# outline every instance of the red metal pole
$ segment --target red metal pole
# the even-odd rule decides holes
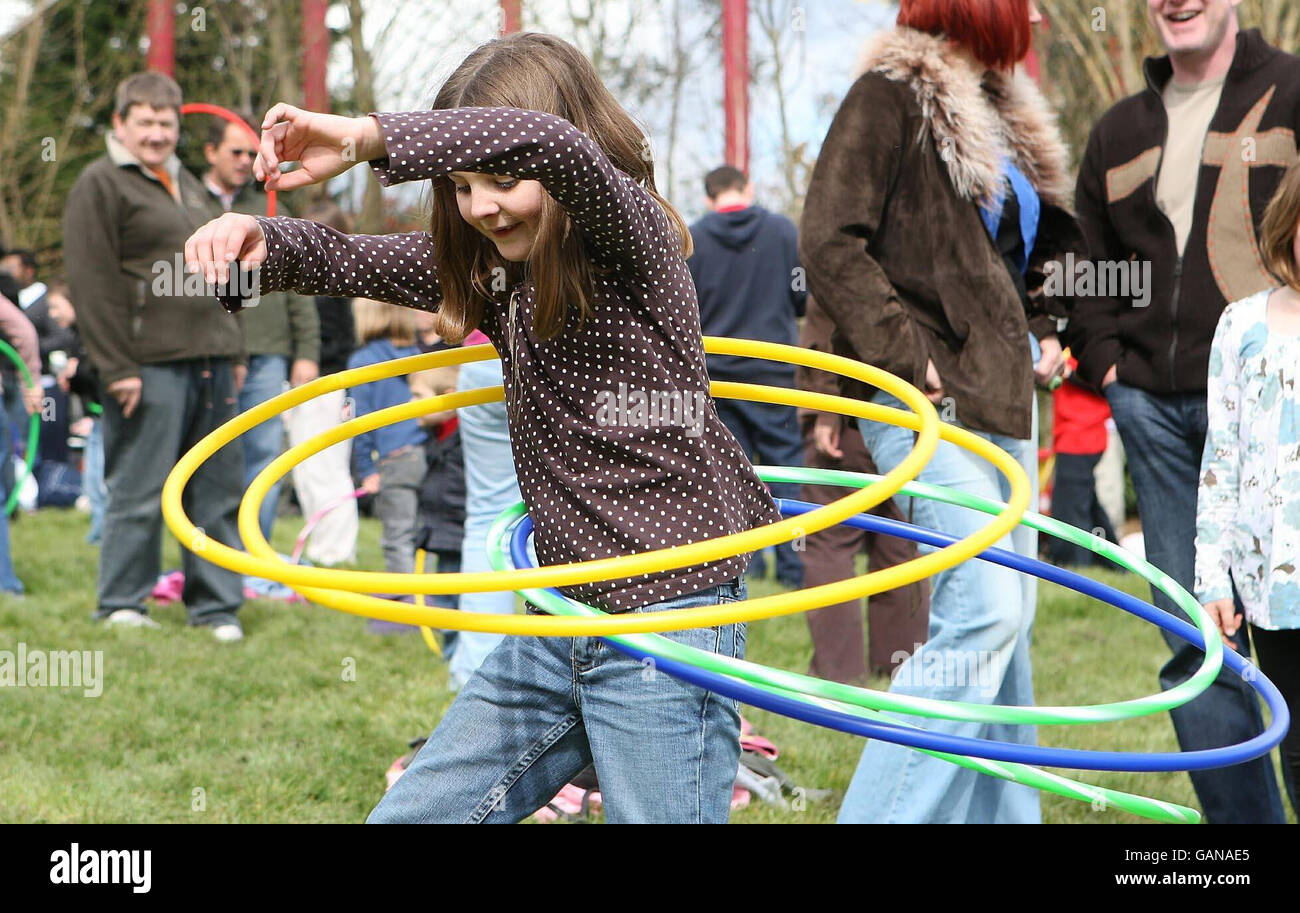
[[[303,55],[302,59],[303,105],[308,111],[329,112],[329,98],[326,86],[326,69],[329,52],[329,37],[325,21],[329,4],[328,0],[302,0],[302,39]]]
[[[522,28],[522,0],[499,0],[502,13],[502,35],[520,32]]]
[[[175,37],[173,4],[168,0],[150,0],[148,7],[146,28],[150,43],[147,58],[147,70],[159,71],[174,77],[175,65]]]
[[[749,140],[747,30],[747,0],[723,0],[724,88],[725,132],[725,155],[727,163],[749,174]]]

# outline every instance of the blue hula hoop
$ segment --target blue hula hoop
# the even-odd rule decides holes
[[[953,754],[1046,767],[1127,772],[1163,772],[1201,770],[1235,765],[1260,757],[1280,743],[1289,729],[1290,713],[1280,692],[1257,668],[1231,649],[1224,650],[1224,666],[1244,679],[1265,700],[1273,720],[1258,736],[1233,746],[1188,752],[1135,753],[1043,747],[945,734],[869,720],[807,700],[779,695],[742,681],[602,638],[616,649],[638,661],[653,660],[657,669],[720,695],[791,718],[859,736],[880,739],[910,747]],[[1151,623],[1204,650],[1204,639],[1195,627],[1126,593],[1073,572],[999,548],[983,551],[978,558],[1052,582],[1110,604]],[[957,541],[957,537],[901,522],[862,513],[845,521],[846,525],[871,532],[882,533],[941,548]],[[517,568],[533,568],[526,546],[534,525],[526,514],[516,525],[511,538],[511,559]],[[801,501],[776,499],[782,514],[793,516],[815,510],[820,506]]]

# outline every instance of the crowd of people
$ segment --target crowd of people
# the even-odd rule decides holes
[[[1293,707],[1300,706],[1300,429],[1296,416],[1300,326],[1300,61],[1238,24],[1237,0],[1148,0],[1150,19],[1168,53],[1146,62],[1148,89],[1114,106],[1093,128],[1076,177],[1048,104],[1021,69],[1040,16],[1031,0],[902,0],[897,27],[874,37],[821,147],[799,225],[758,205],[747,174],[725,165],[703,179],[709,213],[690,227],[658,192],[637,128],[576,49],[547,35],[510,35],[477,48],[441,87],[431,111],[341,118],[277,104],[255,131],[217,119],[204,147],[209,170],[197,178],[176,159],[181,91],[168,76],[140,73],[119,86],[106,153],[81,174],[64,211],[65,281],[36,282],[29,251],[0,261],[15,281],[0,286],[0,329],[65,417],[42,461],[71,466],[67,438],[85,440],[79,478],[101,553],[95,614],[109,623],[151,627],[147,599],[159,573],[161,484],[181,453],[230,417],[317,376],[462,344],[492,343],[501,359],[365,384],[266,422],[204,464],[187,489],[186,511],[207,536],[238,547],[234,518],[242,490],[278,453],[348,417],[459,389],[505,385],[505,401],[388,425],[318,454],[293,471],[302,512],[324,518],[307,554],[325,565],[355,558],[358,495],[373,496],[386,571],[409,573],[421,548],[441,571],[486,571],[485,530],[502,508],[522,497],[533,516],[538,563],[563,564],[672,547],[777,521],[776,497],[830,503],[841,489],[761,483],[752,463],[887,473],[911,452],[915,434],[902,427],[719,397],[693,423],[605,421],[600,406],[615,389],[706,396],[710,379],[796,387],[906,408],[889,393],[793,365],[703,354],[701,334],[753,338],[835,353],[885,369],[920,388],[944,417],[1006,450],[1038,487],[1040,393],[1053,392],[1054,515],[1113,540],[1124,517],[1097,470],[1124,442],[1148,559],[1204,603],[1230,647],[1257,659]],[[520,820],[594,761],[610,820],[724,820],[739,749],[737,705],[701,688],[653,676],[596,640],[443,632],[455,702],[370,820]],[[1034,705],[1030,646],[1038,597],[1035,578],[975,560],[870,600],[867,626],[857,601],[809,613],[813,675],[857,685],[891,672],[893,692],[977,704]],[[795,588],[850,578],[862,552],[873,571],[914,558],[915,547],[891,537],[837,527],[763,553],[560,589],[607,612],[665,611],[744,600],[747,575]],[[867,744],[840,811],[842,822],[1038,822],[1038,792],[876,739]],[[321,183],[364,161],[385,184],[430,180],[434,207],[428,231],[354,236],[337,205],[317,202],[301,218],[265,218],[265,193]],[[1225,670],[1204,694],[1171,712],[1180,747],[1192,751],[1250,740],[1264,725],[1249,684]],[[1278,823],[1286,817],[1269,757],[1191,777],[1208,821]],[[185,550],[183,599],[191,622],[223,641],[241,639],[242,579]],[[944,441],[918,479],[1002,502],[1010,483],[985,461]],[[960,537],[977,531],[985,516],[927,499],[896,497],[874,512]],[[1063,292],[1053,280],[1071,263],[1145,265],[1153,276],[1148,298],[1106,286]],[[184,284],[194,270],[209,286],[230,282],[236,261],[260,286],[235,318]],[[933,657],[992,656],[993,683],[910,675]],[[1093,551],[1045,544],[1021,525],[1000,546],[1073,566],[1097,561]],[[739,623],[666,635],[712,652],[743,657],[746,627]],[[929,720],[936,732],[1034,744],[1035,727]],[[7,374],[1,441],[47,401]],[[1199,667],[1201,649],[1166,635],[1172,654],[1159,679],[1168,689]],[[512,613],[513,594],[477,593],[434,600],[466,611]],[[1282,745],[1284,781],[1293,805],[1300,744],[1293,732]],[[8,557],[8,527],[0,517],[0,589],[22,592]],[[1157,606],[1186,619],[1173,600],[1153,589]],[[270,538],[278,494],[259,517]],[[184,275],[158,275],[183,253]],[[378,635],[411,630],[372,620]]]

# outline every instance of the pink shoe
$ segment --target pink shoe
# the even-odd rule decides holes
[[[593,813],[601,808],[602,802],[599,791],[585,790],[571,783],[565,785],[555,797],[545,806],[534,813],[533,818],[542,823],[550,823],[562,818],[567,821],[579,821],[588,819]]]

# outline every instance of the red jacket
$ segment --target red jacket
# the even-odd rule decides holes
[[[1104,452],[1108,443],[1108,432],[1105,424],[1111,414],[1107,400],[1076,383],[1073,379],[1069,379],[1053,393],[1053,448],[1056,453],[1091,455]],[[1071,375],[1077,368],[1077,361],[1071,357],[1069,364]]]

